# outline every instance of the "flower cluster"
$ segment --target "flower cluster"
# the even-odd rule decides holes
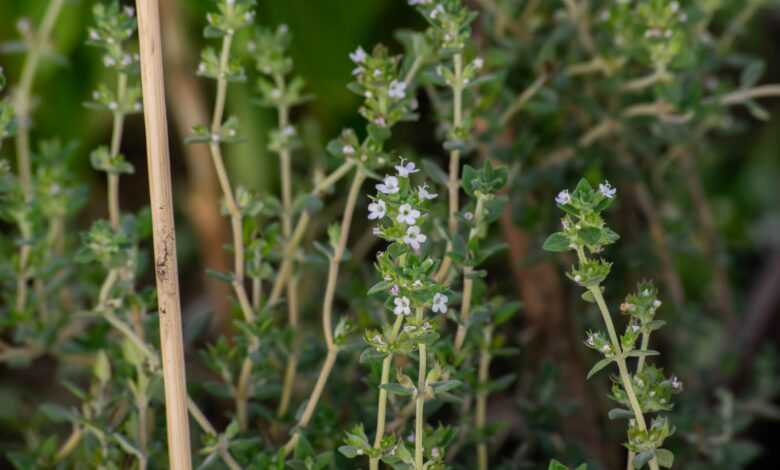
[[[423,212],[429,203],[436,195],[430,193],[425,185],[415,186],[411,183],[411,175],[419,171],[414,163],[401,159],[400,164],[395,166],[397,173],[393,175],[386,175],[380,183],[376,184],[377,194],[369,205],[368,219],[378,221],[377,227],[373,230],[375,234],[388,241],[402,243],[412,249],[415,254],[419,254],[428,237],[420,227],[427,214]]]
[[[610,7],[602,11],[601,16],[602,21],[609,25],[611,34],[617,46],[642,62],[650,64],[656,71],[665,72],[669,66],[688,60],[692,52],[692,48],[686,46],[689,40],[689,34],[687,28],[688,14],[677,0],[652,0],[642,2],[620,1],[612,2]]]
[[[239,30],[251,25],[254,21],[255,15],[254,7],[256,3],[255,0],[219,0],[217,3],[217,12],[208,13],[206,17],[208,24],[204,31],[205,38],[217,38],[225,36],[232,36]]]
[[[86,108],[109,111],[113,114],[115,123],[119,123],[121,134],[121,127],[125,116],[141,112],[142,107],[140,87],[138,81],[137,54],[133,55],[126,51],[125,43],[132,39],[137,27],[134,10],[130,7],[120,8],[117,1],[106,6],[99,3],[93,7],[95,26],[89,30],[89,43],[106,50],[103,62],[107,68],[116,70],[118,78],[114,89],[103,83],[92,93],[92,100],[85,103]],[[94,169],[112,174],[131,173],[135,170],[117,148],[100,147],[91,153],[90,160]]]
[[[390,127],[402,120],[410,120],[413,116],[410,111],[417,105],[412,95],[407,89],[409,85],[406,80],[401,74],[401,56],[392,56],[386,47],[378,44],[369,55],[361,46],[348,55],[355,65],[353,72],[356,81],[348,85],[351,90],[364,98],[364,102],[359,111],[364,118],[369,121],[369,132],[373,134],[380,134],[384,133],[383,129]]]
[[[436,50],[441,50],[444,54],[462,51],[472,35],[470,26],[477,16],[476,12],[464,6],[460,0],[409,0],[409,4],[416,7],[431,25],[428,34]]]
[[[102,62],[108,68],[127,73],[137,73],[138,65],[138,55],[127,50],[125,43],[133,37],[137,26],[134,9],[130,7],[120,7],[119,2],[115,1],[107,5],[98,2],[93,9],[95,24],[88,30],[89,44],[99,47],[104,51]]]

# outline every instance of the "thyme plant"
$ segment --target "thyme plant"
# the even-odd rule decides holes
[[[619,337],[613,318],[605,301],[603,284],[609,275],[611,264],[598,256],[620,237],[606,225],[601,215],[615,200],[617,191],[607,180],[594,189],[584,178],[572,192],[563,189],[554,200],[567,215],[562,219],[562,231],[550,235],[544,243],[544,250],[555,252],[573,250],[577,256],[577,262],[566,276],[586,290],[582,299],[597,305],[607,332],[589,331],[584,344],[603,356],[588,373],[588,378],[613,363],[618,367],[619,376],[613,379],[611,398],[621,406],[610,411],[610,419],[628,419],[627,440],[626,446],[629,450],[628,468],[642,468],[647,464],[652,470],[661,467],[672,468],[674,454],[663,447],[665,440],[675,431],[667,416],[657,415],[648,425],[647,414],[669,411],[672,407],[671,395],[682,391],[682,382],[674,376],[667,378],[661,369],[645,363],[647,357],[659,354],[648,348],[651,334],[666,323],[655,319],[656,312],[662,303],[654,286],[649,283],[640,283],[636,293],[629,294],[620,306],[620,311],[629,317],[625,330]],[[638,359],[633,374],[628,365],[628,358]]]
[[[697,324],[718,325],[697,312],[713,307],[724,324],[734,325],[736,298],[730,294],[728,265],[717,258],[717,236],[705,248],[717,305],[691,297],[674,262],[672,240],[707,239],[715,229],[694,156],[714,148],[711,134],[736,127],[738,104],[757,120],[769,118],[757,99],[780,94],[776,85],[759,85],[764,65],[734,49],[749,20],[771,0],[614,1],[462,0],[406,0],[407,11],[419,14],[421,29],[398,31],[398,44],[357,47],[339,59],[353,68],[347,88],[359,98],[360,124],[323,143],[305,120],[310,88],[295,70],[292,32],[285,24],[257,27],[256,0],[214,0],[203,24],[206,46],[194,71],[214,93],[209,121],[196,126],[185,142],[207,148],[222,194],[221,206],[230,230],[229,272],[208,272],[228,285],[233,330],[217,339],[201,333],[190,317],[188,409],[196,430],[193,442],[200,468],[267,469],[391,468],[401,470],[538,468],[543,460],[553,470],[569,468],[550,456],[610,468],[618,465],[611,450],[599,448],[605,435],[599,404],[580,388],[579,347],[599,355],[587,378],[609,369],[610,420],[625,421],[626,468],[743,468],[756,454],[739,432],[768,409],[779,390],[770,353],[755,362],[755,385],[740,393],[715,388],[712,371],[679,352],[712,339]],[[51,361],[68,398],[46,398],[7,457],[16,468],[165,468],[163,395],[154,290],[145,285],[150,275],[149,218],[145,209],[130,211],[119,203],[133,169],[124,123],[143,110],[138,86],[134,12],[117,1],[96,2],[85,38],[98,54],[106,78],[84,103],[96,116],[110,118],[111,137],[88,154],[92,168],[106,176],[92,199],[74,171],[79,145],[36,138],[34,84],[40,64],[56,49],[49,43],[65,2],[49,0],[39,26],[20,20],[21,41],[3,49],[25,52],[20,75],[0,102],[0,153],[15,152],[16,164],[0,160],[0,218],[13,234],[0,238],[0,363],[17,371]],[[661,285],[643,281],[611,312],[608,301],[622,258],[603,259],[605,250],[620,239],[602,216],[618,195],[607,181],[594,187],[586,180],[554,197],[564,214],[561,230],[549,236],[542,247],[573,263],[567,277],[583,290],[582,299],[598,310],[602,327],[588,330],[582,345],[567,339],[580,320],[565,314],[566,294],[534,241],[549,223],[549,191],[572,172],[613,179],[627,196],[619,230],[628,244],[644,237],[622,227],[638,213],[648,226],[651,258],[658,261]],[[235,183],[228,146],[245,145],[252,130],[229,99],[239,86],[249,88],[275,123],[262,133],[271,161],[278,165],[278,190],[253,191]],[[667,312],[702,338],[664,337],[665,358],[689,385],[669,417],[683,382],[654,363],[650,339],[665,323],[656,316]],[[76,238],[85,202],[98,200],[104,215]],[[658,181],[679,181],[678,165],[690,185],[691,207]],[[701,233],[673,221],[677,209],[693,211]],[[582,413],[582,429],[573,430],[572,409]],[[731,356],[721,351],[710,361],[727,363]],[[7,82],[0,68],[0,93]]]

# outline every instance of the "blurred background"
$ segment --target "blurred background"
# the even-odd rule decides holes
[[[651,181],[650,194],[668,243],[670,260],[659,260],[650,247],[657,235],[645,216],[632,212],[643,196],[624,203],[612,214],[623,239],[612,255],[618,262],[614,277],[653,277],[670,298],[666,331],[658,340],[665,359],[684,380],[691,392],[682,395],[675,417],[679,430],[675,440],[693,454],[691,461],[718,460],[720,466],[692,466],[687,468],[775,468],[780,456],[777,440],[779,362],[776,353],[780,331],[780,98],[761,101],[772,117],[761,121],[745,110],[737,110],[733,132],[719,132],[697,159],[698,178],[694,181],[678,176]],[[523,346],[522,360],[496,363],[503,372],[517,374],[519,385],[497,399],[496,414],[505,406],[516,410],[516,438],[507,438],[500,452],[509,460],[529,441],[537,454],[588,456],[610,439],[599,430],[605,425],[578,398],[594,399],[598,409],[609,409],[602,392],[576,371],[586,371],[592,357],[579,346],[585,322],[577,293],[561,275],[565,265],[540,253],[541,240],[555,221],[549,198],[560,185],[572,185],[578,174],[601,175],[588,160],[527,174],[512,191],[514,211],[498,232],[514,249],[490,263],[502,290],[521,299],[528,310],[510,326],[512,340]],[[211,105],[213,83],[194,77],[205,14],[212,6],[208,0],[162,0],[169,97],[180,270],[189,340],[202,343],[229,329],[227,290],[204,275],[205,268],[225,271],[229,261],[223,248],[229,230],[215,202],[219,197],[206,148],[186,147],[181,143],[191,125],[202,122]],[[344,127],[363,125],[355,111],[359,100],[345,88],[353,66],[347,55],[357,47],[383,42],[400,50],[393,34],[397,29],[423,27],[420,17],[400,0],[259,1],[257,22],[269,25],[288,24],[293,34],[292,56],[314,99],[292,116],[304,132],[306,147],[295,154],[294,165],[303,172],[325,158],[324,145]],[[90,167],[89,151],[109,139],[112,124],[106,115],[89,111],[82,104],[103,77],[99,51],[84,44],[93,1],[68,2],[54,33],[54,58],[43,63],[35,84],[34,139],[53,138],[77,144],[70,163],[90,189],[88,203],[80,215],[81,231],[97,218],[105,217],[104,178]],[[268,132],[277,120],[272,111],[252,105],[253,86],[231,86],[228,111],[240,117],[247,143],[228,147],[226,159],[233,181],[262,193],[278,193],[277,158],[266,149]],[[19,392],[40,385],[35,394],[46,395],[48,367],[44,358],[37,367],[19,372],[0,367],[0,446],[13,446],[20,421],[37,402]],[[738,51],[764,59],[767,68],[761,83],[780,83],[780,7],[761,10],[738,41]],[[122,207],[134,211],[148,204],[142,116],[136,114],[127,122],[124,152],[137,171],[122,180]],[[0,48],[9,52],[21,18],[39,18],[47,2],[43,0],[0,0]],[[434,132],[420,132],[433,126],[424,118],[421,127],[402,125],[396,138],[402,147],[444,158]],[[8,52],[0,57],[11,87],[20,74],[21,56]],[[696,440],[705,434],[734,444],[717,448],[728,455],[708,456],[709,443]],[[582,430],[583,419],[602,423],[597,429]],[[313,310],[305,315],[314,332],[318,326]],[[659,165],[680,165],[678,161],[659,161]]]

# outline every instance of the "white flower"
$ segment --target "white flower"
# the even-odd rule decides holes
[[[414,225],[421,214],[419,210],[415,209],[409,204],[402,204],[399,209],[399,214],[396,220],[400,223],[404,223],[408,225]]]
[[[438,15],[446,13],[445,12],[444,7],[440,4],[439,4],[431,11],[430,16],[431,19],[435,19]]]
[[[555,202],[560,205],[564,205],[570,203],[571,201],[571,197],[568,190],[561,190],[563,191],[559,192],[555,199]]]
[[[437,312],[442,314],[446,314],[448,309],[447,303],[448,301],[448,297],[440,293],[436,293],[433,298],[432,311],[436,313]]]
[[[282,129],[282,134],[286,137],[290,137],[295,135],[296,131],[294,127],[290,125],[288,125]]]
[[[469,221],[473,220],[474,216],[474,215],[472,212],[468,211],[464,213],[464,219],[468,221]]]
[[[662,304],[662,302],[661,301],[656,299],[655,301],[654,299],[653,305],[655,308],[659,308]]]
[[[673,376],[671,380],[671,384],[673,389],[677,390],[681,390],[682,388],[682,382],[675,376]]]
[[[408,0],[408,4],[411,6],[420,5],[422,5],[430,3],[430,0]]]
[[[383,218],[386,214],[386,203],[382,200],[378,200],[369,204],[368,208],[369,212],[368,219],[370,220],[374,220]]]
[[[478,70],[482,68],[484,64],[484,60],[480,57],[478,57],[474,59],[473,64],[474,68]]]
[[[361,75],[364,71],[364,68],[359,66],[354,69],[353,68],[352,74],[353,76],[357,76]]]
[[[419,171],[416,167],[415,162],[410,162],[406,163],[402,160],[400,165],[396,165],[395,167],[400,177],[407,177],[411,174],[415,173]]]
[[[595,338],[593,334],[591,332],[586,339],[586,344],[589,346],[593,347],[595,344]]]
[[[344,153],[346,155],[353,155],[355,152],[354,148],[350,145],[345,145],[342,149],[342,153]]]
[[[394,80],[390,84],[388,94],[389,98],[402,99],[406,97],[406,83],[402,81]]]
[[[415,226],[410,226],[407,230],[406,234],[403,238],[404,242],[415,250],[419,250],[421,244],[427,240],[427,236],[421,233],[420,227]]]
[[[607,180],[603,183],[599,184],[599,191],[605,198],[611,199],[615,197],[617,190],[613,187],[611,185]]]
[[[418,187],[418,195],[421,200],[430,200],[434,199],[438,196],[437,194],[429,193],[426,184],[422,186]]]
[[[349,58],[354,62],[360,64],[358,63],[363,63],[367,57],[367,54],[365,50],[360,46],[355,50],[355,51],[349,54]]]
[[[411,315],[410,301],[408,297],[398,297],[394,299],[394,303],[395,307],[394,307],[393,311],[395,315]]]
[[[386,176],[383,183],[376,185],[377,190],[385,194],[393,194],[398,193],[400,189],[399,186],[398,178],[394,176]]]

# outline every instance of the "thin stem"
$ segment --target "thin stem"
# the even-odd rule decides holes
[[[780,96],[780,84],[769,84],[747,89],[735,91],[722,96],[719,100],[720,104],[725,105],[732,105],[746,102],[754,98],[771,97],[775,97]]]
[[[323,305],[322,324],[328,352],[324,363],[312,393],[308,400],[303,413],[297,424],[299,430],[295,432],[283,449],[286,456],[293,450],[300,436],[300,429],[304,428],[309,424],[333,367],[339,351],[339,347],[335,343],[333,336],[332,313],[336,287],[339,274],[339,267],[345,253],[352,220],[360,189],[366,177],[362,169],[358,169],[353,179],[348,195],[341,223],[339,239],[329,263],[328,277]]]
[[[217,175],[225,200],[230,219],[233,240],[234,270],[232,285],[246,322],[255,323],[255,313],[249,300],[244,283],[245,261],[243,238],[243,217],[237,204],[225,165],[218,137],[222,131],[222,124],[224,116],[227,92],[227,77],[233,34],[229,33],[224,36],[220,55],[216,97],[211,126],[212,139],[209,148]],[[248,426],[248,400],[251,393],[251,383],[252,363],[250,357],[260,346],[257,338],[253,337],[250,342],[248,353],[242,364],[240,377],[235,396],[237,420],[241,431],[245,431]],[[229,3],[228,8],[233,8]]]
[[[281,398],[277,412],[277,416],[283,416],[287,413],[296,377],[299,351],[298,331],[299,315],[297,282],[292,281],[287,284],[288,323],[293,335],[293,343],[292,350],[288,357],[287,365],[284,376]],[[290,149],[284,145],[279,152],[280,162],[280,170],[282,186],[282,234],[287,240],[291,236],[292,228],[292,192],[291,159]],[[286,103],[280,103],[277,108],[279,132],[284,132],[289,125],[289,110]],[[277,89],[284,95],[286,84],[283,76],[276,74],[275,79]],[[285,257],[292,258],[292,254],[285,253]],[[293,266],[295,261],[291,259]]]
[[[647,426],[644,415],[637,399],[632,383],[630,374],[628,370],[624,355],[607,306],[605,302],[600,288],[597,286],[589,289],[597,303],[610,338],[615,356],[615,360],[618,366],[622,384],[627,396],[638,426],[643,431],[647,431]],[[659,468],[657,460],[655,456],[649,463],[651,470],[658,470]],[[580,250],[580,259],[584,258]]]
[[[188,397],[187,406],[190,414],[204,432],[212,436],[218,436],[215,428],[214,427],[192,399]],[[230,470],[241,470],[241,466],[237,463],[230,453],[225,442],[221,440],[218,450],[220,457]]]
[[[455,351],[458,352],[462,349],[467,332],[470,315],[474,280],[471,276],[473,272],[473,267],[465,266],[463,272],[464,279],[463,284],[463,295],[461,305],[460,323],[457,330],[454,345]],[[474,218],[474,227],[470,230],[469,237],[469,242],[479,236],[480,225],[484,215],[484,197],[478,197],[475,209]]]
[[[489,373],[491,358],[490,350],[492,339],[492,325],[488,325],[483,332],[483,342],[480,349],[480,358],[478,372],[478,377],[479,389],[477,393],[477,398],[475,422],[475,429],[482,435],[482,439],[477,446],[478,470],[487,470],[488,466],[488,451],[487,444],[484,440],[484,434],[486,423],[486,418],[487,398],[488,394],[487,387],[489,380]]]
[[[14,97],[14,105],[18,126],[16,137],[17,160],[20,184],[27,200],[31,200],[33,195],[32,180],[32,171],[30,157],[30,131],[31,93],[35,77],[40,61],[58,17],[64,4],[64,0],[51,0],[45,12],[39,28],[33,37],[29,52],[24,63],[19,84]]]
[[[541,88],[546,82],[549,77],[545,72],[537,78],[531,85],[522,92],[511,106],[501,115],[500,122],[502,127],[507,125],[512,118],[524,108],[527,103]]]
[[[650,332],[643,332],[642,337],[640,351],[647,351],[649,344]],[[635,456],[635,453],[629,449],[628,453],[627,466],[627,470],[634,470],[633,460]],[[644,364],[645,360],[645,356],[643,355],[639,357],[637,364],[636,372],[637,376],[642,371]]]
[[[117,102],[119,104],[113,114],[113,126],[110,151],[110,155],[113,157],[119,154],[122,140],[125,115],[121,108],[121,103],[124,103],[127,86],[128,76],[124,73],[119,73],[117,81]],[[114,230],[118,230],[120,222],[119,185],[119,174],[110,171],[107,176],[108,180],[108,209],[110,221]]]
[[[719,52],[724,53],[730,49],[738,36],[744,29],[745,25],[750,21],[758,10],[761,2],[755,1],[749,1],[747,6],[743,8],[728,27],[718,43],[717,48]]]
[[[418,350],[419,359],[418,370],[418,378],[416,399],[415,422],[415,470],[424,470],[424,448],[423,444],[424,438],[424,408],[426,388],[427,348],[426,343],[418,343]],[[416,312],[416,320],[420,323],[422,322],[424,310],[421,306]]]
[[[299,218],[292,235],[285,247],[285,251],[282,264],[279,269],[268,300],[268,305],[274,305],[279,299],[291,275],[292,269],[292,257],[300,244],[310,221],[309,213],[304,211]],[[332,187],[355,166],[354,160],[348,160],[327,177],[317,184],[311,193],[314,196],[319,196]]]
[[[391,353],[386,356],[383,360],[377,407],[377,417],[376,434],[373,445],[373,449],[379,449],[385,432],[386,423],[387,391],[381,387],[389,382],[390,369],[392,364],[393,354]],[[390,342],[395,340],[402,326],[404,319],[404,315],[398,315],[393,325],[391,335],[386,339]],[[379,466],[379,458],[370,458],[370,470],[378,470]]]
[[[332,371],[334,365],[338,354],[338,349],[330,349],[327,353],[324,363],[314,388],[302,415],[298,422],[298,429],[286,444],[283,451],[286,456],[294,449],[300,437],[300,428],[306,427],[311,419],[321,396],[329,376]]]
[[[450,152],[449,161],[449,177],[448,186],[449,208],[448,228],[450,237],[454,237],[458,229],[458,220],[457,215],[459,208],[459,194],[460,150],[454,149]],[[452,88],[453,90],[453,114],[452,131],[457,132],[462,126],[463,71],[463,63],[462,54],[458,53],[453,57],[454,75]],[[449,256],[445,256],[441,266],[436,275],[436,278],[439,282],[447,277],[452,261]],[[448,241],[446,253],[452,250],[452,246],[451,241]]]
[[[45,12],[41,24],[30,45],[30,51],[26,58],[23,66],[19,84],[14,94],[14,108],[18,127],[16,133],[17,170],[19,174],[19,181],[26,201],[31,201],[33,197],[32,170],[30,154],[31,95],[35,77],[42,55],[65,0],[51,0]],[[23,241],[20,251],[15,305],[17,312],[21,312],[27,306],[28,290],[28,265],[31,253],[32,226],[25,220],[20,223],[20,230]]]

